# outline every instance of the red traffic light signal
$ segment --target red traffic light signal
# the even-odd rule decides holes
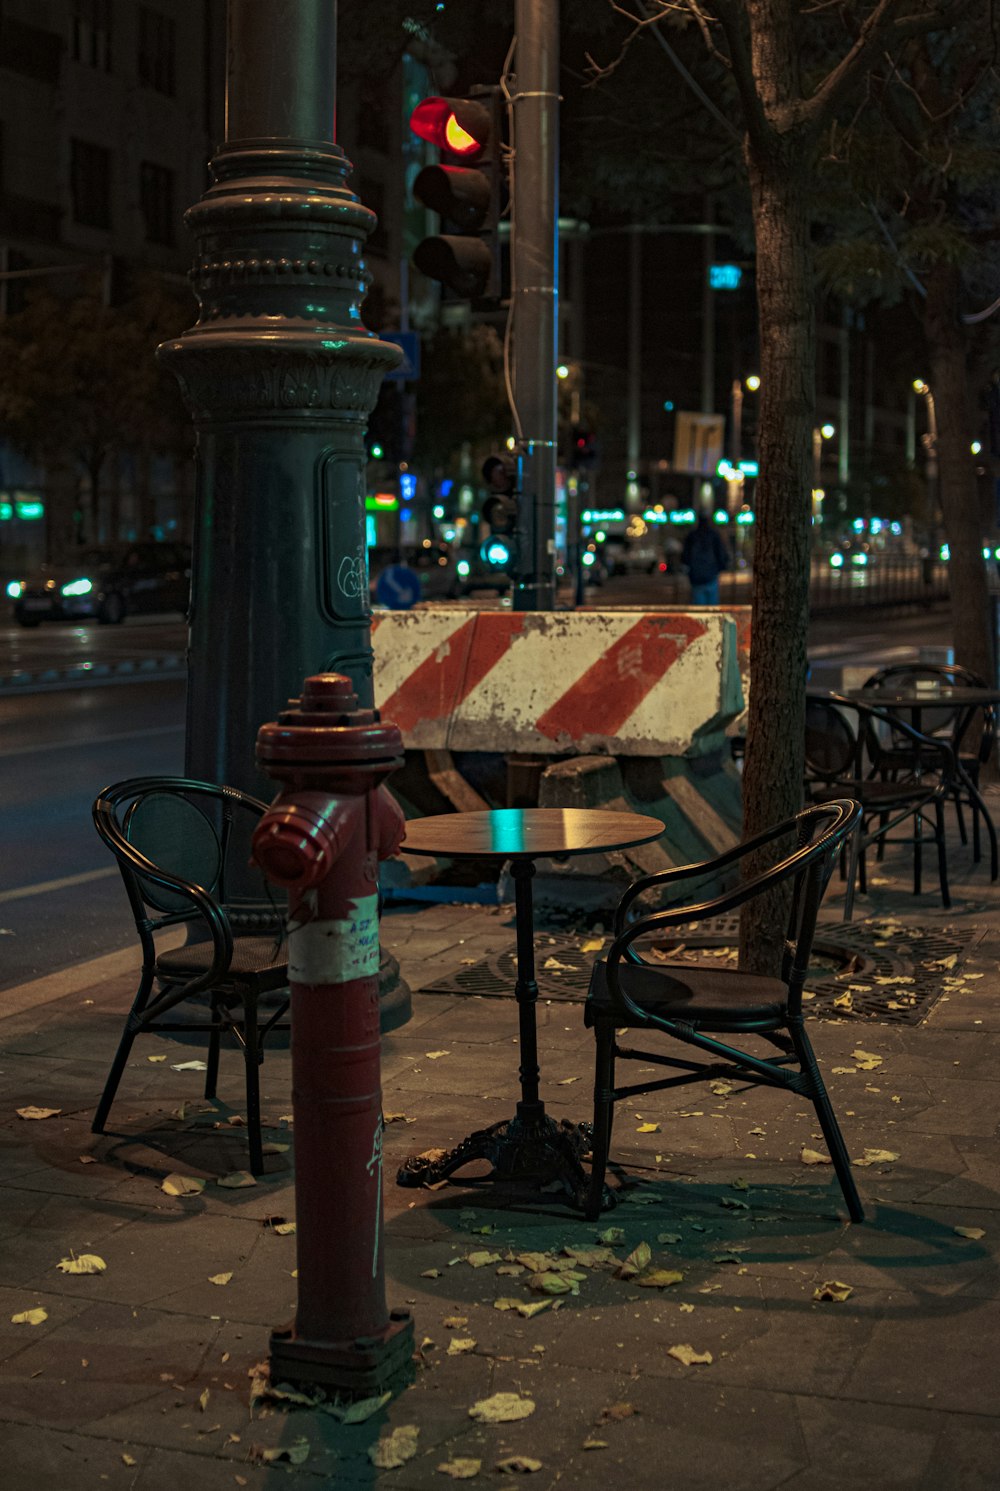
[[[410,125],[414,133],[458,161],[476,162],[475,169],[470,165],[436,164],[423,167],[413,183],[413,197],[459,231],[434,235],[421,241],[413,254],[413,265],[429,278],[439,281],[463,299],[498,298],[500,293],[498,222],[500,213],[500,150],[503,114],[499,87],[475,90],[484,101],[433,96],[422,101],[411,114]]]
[[[421,102],[414,110],[410,119],[410,127],[418,137],[465,160],[476,160],[484,153],[490,141],[492,130],[491,110],[476,101],[432,96]]]

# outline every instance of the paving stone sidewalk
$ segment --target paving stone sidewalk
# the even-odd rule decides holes
[[[895,920],[895,936],[950,925],[970,934],[929,1017],[917,1026],[844,1016],[816,1021],[811,1031],[853,1156],[890,1152],[857,1170],[869,1220],[849,1226],[829,1166],[802,1164],[802,1148],[822,1148],[813,1114],[787,1093],[697,1086],[619,1106],[613,1154],[634,1184],[597,1226],[556,1203],[512,1211],[467,1188],[400,1190],[392,1178],[407,1153],[443,1146],[512,1111],[518,1065],[513,1001],[415,992],[413,1019],[384,1042],[386,1265],[390,1303],[410,1306],[421,1343],[414,1385],[363,1423],[349,1427],[323,1411],[250,1401],[253,1367],[267,1356],[268,1330],[292,1317],[296,1239],[274,1224],[294,1217],[288,1051],[272,1050],[262,1070],[269,1173],[258,1185],[226,1190],[215,1181],[247,1166],[239,1057],[224,1054],[219,1103],[201,1101],[199,1072],[174,1068],[203,1054],[198,1045],[148,1038],[138,1043],[112,1115],[114,1131],[98,1139],[88,1126],[135,982],[120,956],[0,996],[0,1435],[3,1491],[271,1487],[297,1474],[304,1485],[425,1491],[447,1485],[460,1460],[481,1462],[470,1485],[503,1486],[505,1459],[541,1465],[523,1472],[539,1491],[629,1486],[631,1491],[840,1491],[846,1487],[946,1491],[996,1487],[1000,1447],[1000,1310],[996,1258],[1000,1197],[1000,893],[956,844],[954,909],[905,893],[905,866],[881,867],[856,916]],[[382,935],[415,990],[514,942],[509,908],[437,907],[388,912]],[[588,1118],[593,1054],[579,1004],[557,999],[538,1009],[543,1098],[555,1117]],[[616,1260],[646,1241],[655,1264],[684,1276],[666,1288],[639,1288],[591,1257],[574,1295],[534,1294],[507,1255],[601,1247],[597,1233],[619,1227]],[[472,1404],[502,1391],[530,1399],[535,1410],[519,1421],[486,1426],[469,1417]],[[413,1425],[417,1453],[395,1469],[375,1469],[368,1453],[383,1436]],[[107,1261],[104,1273],[60,1273],[59,1260],[89,1252]],[[200,1193],[173,1198],[160,1185],[174,1171],[207,1181]],[[500,1299],[548,1306],[535,1316],[494,1307]],[[684,1345],[710,1360],[686,1366],[669,1352]],[[45,1120],[17,1117],[29,1105],[60,1110]],[[846,1299],[816,1299],[834,1281],[850,1290]],[[12,1316],[44,1310],[40,1324],[13,1323]],[[473,1254],[501,1255],[477,1268]]]

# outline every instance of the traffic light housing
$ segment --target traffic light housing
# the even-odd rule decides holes
[[[588,427],[581,425],[573,425],[571,432],[570,456],[569,464],[578,469],[585,469],[594,465],[597,458],[597,448],[594,434]]]
[[[517,493],[518,479],[518,463],[514,457],[506,455],[490,455],[483,464],[482,475],[489,492],[482,506],[481,515],[490,532],[480,547],[482,558],[495,567],[506,568],[515,557],[519,510]]]
[[[422,274],[441,283],[462,299],[499,299],[501,292],[499,226],[501,200],[503,103],[499,87],[472,88],[468,99],[433,96],[424,99],[411,114],[410,127],[418,137],[436,146],[442,153],[442,163],[423,167],[413,183],[414,198],[459,231],[428,236],[418,244],[411,261]]]

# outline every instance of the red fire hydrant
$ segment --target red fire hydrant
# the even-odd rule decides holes
[[[288,948],[291,1007],[298,1300],[294,1325],[271,1336],[271,1379],[315,1383],[349,1396],[367,1396],[398,1384],[407,1374],[413,1350],[413,1326],[408,1310],[386,1308],[383,1260],[377,863],[397,851],[404,832],[403,814],[382,783],[403,760],[399,728],[380,722],[377,711],[359,709],[348,677],[328,674],[306,678],[301,697],[258,732],[257,764],[283,786],[252,837],[254,862],[289,895]]]

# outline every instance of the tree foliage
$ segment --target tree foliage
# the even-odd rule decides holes
[[[815,419],[816,286],[812,253],[816,179],[826,140],[835,123],[843,128],[871,102],[871,81],[893,67],[912,39],[944,31],[974,7],[974,0],[869,0],[853,4],[804,6],[790,0],[661,0],[610,0],[631,30],[626,42],[654,46],[658,26],[685,26],[701,38],[705,59],[740,130],[753,219],[761,358],[756,544],[752,597],[751,689],[744,787],[744,827],[749,836],[796,812],[802,795],[813,434]],[[755,972],[775,972],[781,959],[785,912],[778,897],[749,904],[741,928],[741,962]],[[671,61],[670,86],[675,87],[676,63]],[[751,876],[761,866],[747,863]]]
[[[42,468],[87,476],[92,521],[109,457],[120,451],[181,454],[191,448],[191,430],[173,378],[159,371],[153,356],[158,343],[180,332],[191,313],[187,302],[153,276],[139,282],[126,305],[105,307],[96,276],[75,296],[61,296],[42,290],[30,296],[24,309],[0,323],[0,429],[13,446]],[[65,527],[66,514],[51,514],[57,526]]]

